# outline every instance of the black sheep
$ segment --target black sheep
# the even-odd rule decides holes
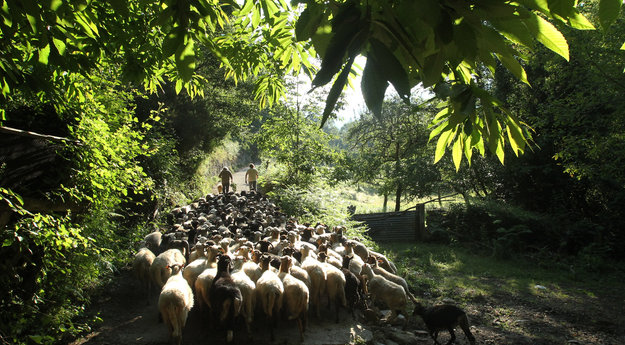
[[[217,269],[217,273],[213,281],[209,295],[214,316],[213,319],[219,320],[220,324],[226,328],[227,332],[227,342],[231,342],[233,338],[234,320],[240,313],[242,302],[242,296],[241,292],[233,280],[230,275],[231,263],[231,258],[227,255],[220,255],[218,258]]]
[[[346,279],[345,289],[345,293],[349,309],[352,316],[354,319],[354,307],[363,300],[361,293],[362,288],[360,279],[352,272],[349,269],[349,264],[353,257],[353,256],[344,255],[342,265],[342,271]]]
[[[475,338],[470,331],[467,315],[462,309],[456,306],[447,304],[434,306],[430,308],[426,308],[417,302],[413,314],[414,315],[420,315],[424,321],[435,344],[440,344],[437,340],[439,331],[448,330],[451,336],[450,340],[446,343],[449,345],[453,343],[456,339],[454,331],[454,328],[459,325],[467,337],[471,345],[475,345]]]

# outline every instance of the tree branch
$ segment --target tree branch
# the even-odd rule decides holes
[[[20,136],[29,137],[39,139],[43,139],[52,141],[63,142],[68,142],[73,143],[79,145],[83,145],[80,141],[57,136],[35,133],[37,132],[26,131],[9,127],[0,126],[0,132],[2,132]]]

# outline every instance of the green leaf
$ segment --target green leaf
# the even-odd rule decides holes
[[[246,0],[244,5],[241,9],[236,15],[240,17],[247,16],[254,7],[254,0]]]
[[[576,0],[549,0],[548,5],[549,9],[552,15],[557,15],[564,18],[568,18],[572,13],[575,6]]]
[[[339,74],[329,92],[323,114],[321,122],[321,128],[323,126],[334,109],[335,105],[346,84],[352,65],[354,61],[355,57],[352,57],[346,64],[343,68],[342,72]]]
[[[384,71],[386,76],[386,80],[390,81],[393,85],[401,98],[407,101],[410,97],[410,91],[411,91],[409,79],[405,69],[395,56],[392,51],[381,42],[376,39],[370,39],[372,56],[376,61],[376,66],[384,66]]]
[[[59,55],[63,56],[65,53],[66,49],[66,45],[64,41],[56,38],[53,38],[53,43],[56,48]]]
[[[80,12],[85,10],[88,6],[89,5],[89,1],[85,0],[71,0],[71,2],[75,9]]]
[[[462,158],[463,149],[462,146],[463,142],[462,137],[462,133],[460,133],[456,139],[453,146],[452,151],[452,155],[453,161],[457,172],[459,170]]]
[[[517,19],[513,20],[506,20],[490,21],[496,29],[508,39],[514,42],[525,46],[529,48],[533,48],[534,44],[534,37],[530,33],[525,23]]]
[[[312,82],[313,87],[321,86],[327,84],[332,78],[341,69],[348,48],[361,30],[360,11],[356,6],[351,3],[346,3],[334,19],[332,23],[332,31],[334,34],[331,38],[322,60],[320,69]]]
[[[568,19],[568,23],[574,28],[580,30],[594,30],[595,28],[593,24],[582,14],[577,10],[575,9]]]
[[[451,128],[448,121],[443,121],[438,127],[431,131],[430,135],[429,136],[428,142],[439,134],[446,130],[446,129]]]
[[[621,8],[622,0],[600,0],[599,5],[599,20],[601,25],[604,30],[608,28],[618,17]]]
[[[528,85],[530,85],[529,81],[527,80],[527,76],[526,72],[520,63],[513,57],[509,55],[501,55],[497,54],[498,58],[506,68],[509,71],[517,78]]]
[[[170,30],[167,36],[163,39],[162,48],[161,48],[164,58],[168,57],[174,54],[183,43],[184,39],[184,36],[180,27],[175,27]]]
[[[38,53],[39,57],[38,58],[38,62],[47,66],[50,53],[50,46],[48,43],[46,46],[40,49],[39,49]]]
[[[193,75],[196,65],[196,61],[194,47],[194,42],[193,37],[187,36],[187,42],[179,47],[178,48],[175,55],[175,59],[176,65],[181,77],[186,82],[190,81]]]
[[[532,12],[530,18],[524,20],[525,23],[530,31],[536,38],[542,44],[549,49],[560,55],[568,61],[569,59],[569,49],[567,41],[561,33],[549,22],[543,18],[533,13]]]
[[[368,108],[372,111],[375,116],[380,117],[385,93],[388,86],[388,83],[381,70],[377,65],[375,59],[367,58],[361,81],[361,89],[363,97]]]
[[[312,37],[316,33],[319,26],[321,22],[323,15],[323,8],[319,5],[313,2],[313,3],[308,4],[307,8],[301,13],[295,27],[295,33],[297,41],[304,41]]]
[[[444,155],[447,146],[449,141],[453,136],[455,134],[455,130],[451,127],[450,129],[442,133],[437,142],[437,146],[436,147],[434,163],[437,163]]]

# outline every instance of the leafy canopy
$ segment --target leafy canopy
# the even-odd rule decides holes
[[[127,80],[142,83],[147,90],[155,91],[167,80],[175,81],[177,92],[185,88],[190,95],[201,94],[202,78],[194,73],[197,63],[196,53],[201,46],[209,49],[220,58],[227,77],[239,80],[254,77],[256,81],[256,98],[262,106],[273,104],[286,93],[282,78],[286,73],[304,71],[312,75],[311,55],[321,57],[321,65],[313,80],[314,87],[332,82],[321,123],[327,120],[347,82],[356,55],[367,56],[361,86],[366,104],[376,114],[380,115],[385,90],[391,83],[403,100],[408,100],[413,86],[420,85],[430,88],[446,103],[434,122],[432,139],[437,136],[436,161],[450,148],[457,168],[464,155],[469,162],[474,149],[483,154],[487,148],[503,162],[506,138],[515,155],[523,153],[531,136],[527,128],[495,98],[486,91],[485,82],[500,63],[523,83],[529,84],[523,65],[524,51],[534,49],[538,42],[568,61],[569,51],[566,39],[558,29],[557,25],[567,25],[580,30],[592,30],[595,26],[577,10],[587,3],[573,0],[462,1],[452,0],[357,0],[322,2],[311,0],[294,0],[292,6],[283,0],[247,0],[240,3],[233,0],[96,1],[82,0],[1,0],[0,5],[0,83],[2,98],[10,98],[14,89],[31,90],[43,97],[51,97],[72,87],[55,81],[70,73],[90,74],[94,67],[108,61],[120,66]],[[599,22],[605,30],[616,20],[621,6],[621,0],[599,0]]]

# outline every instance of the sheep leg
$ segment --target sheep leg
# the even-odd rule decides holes
[[[274,326],[276,326],[275,317],[275,315],[269,317],[270,329],[270,337],[271,341],[275,341],[274,330]]]
[[[455,334],[453,327],[449,327],[448,330],[451,336],[450,340],[448,341],[446,345],[451,345],[455,340],[456,339]]]
[[[459,318],[458,323],[468,339],[470,344],[473,345],[475,344],[475,338],[472,334],[470,330],[467,316],[464,314]]]
[[[302,321],[300,316],[300,318],[297,319],[298,326],[300,334],[300,339],[303,343],[304,339],[304,335],[303,334],[304,330]]]
[[[433,338],[434,342],[435,345],[440,345],[440,344],[437,340],[438,335],[438,331],[432,331],[434,332],[430,332],[431,337]]]

